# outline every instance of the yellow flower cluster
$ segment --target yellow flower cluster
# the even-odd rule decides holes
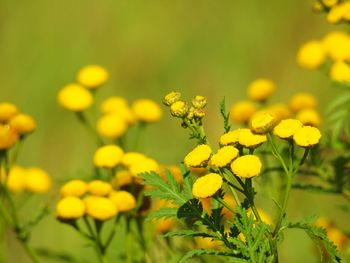
[[[326,12],[327,14],[326,18],[329,23],[331,24],[335,24],[341,22],[346,22],[350,21],[350,5],[349,1],[331,0],[318,0],[314,5],[314,9],[319,12]]]
[[[61,187],[60,191],[61,197],[56,206],[56,212],[58,220],[75,220],[85,216],[89,216],[94,219],[101,221],[105,221],[114,217],[119,213],[131,211],[136,207],[136,199],[131,193],[124,191],[115,191],[110,183],[99,180],[94,180],[88,183],[84,182],[85,181],[75,179],[68,182]]]
[[[281,121],[274,129],[274,134],[278,137],[282,139],[287,139],[285,140],[293,139],[296,144],[301,147],[311,147],[319,143],[321,137],[321,133],[318,128],[310,126],[304,126],[303,123],[296,119],[287,119]]]
[[[0,150],[10,149],[9,148],[16,144],[19,139],[33,132],[36,128],[36,123],[34,119],[29,115],[20,112],[16,105],[6,102],[2,102],[0,105]]]
[[[253,133],[250,129],[246,128],[240,128],[235,130],[229,131],[229,132],[222,135],[219,140],[220,145],[224,146],[227,145],[239,145],[248,148],[255,148],[267,141],[266,135],[256,134]]]
[[[192,151],[185,156],[184,161],[185,165],[188,167],[202,167],[206,166],[212,154],[212,150],[211,149],[208,145],[204,144],[203,144],[196,146]]]
[[[271,95],[272,95],[276,88],[275,84],[271,80],[265,79],[259,79],[252,82],[248,87],[247,92],[249,100],[240,101],[232,105],[230,112],[230,117],[232,121],[238,124],[242,124],[250,127],[251,131],[256,134],[265,134],[271,130],[279,121],[293,117],[293,116],[298,119],[305,125],[309,125],[317,127],[322,123],[321,118],[318,112],[315,110],[317,103],[316,99],[312,95],[305,92],[300,92],[293,95],[288,103],[289,104],[281,103],[277,103],[269,105],[265,103]]]
[[[350,59],[350,36],[348,33],[339,31],[334,31],[327,34],[322,40],[318,40],[312,41],[306,43],[299,49],[297,57],[298,64],[302,67],[312,69],[322,66],[325,62],[328,57],[332,62],[329,73],[331,79],[335,81],[342,82],[350,82],[350,67],[347,61]],[[350,7],[350,2],[346,2],[349,9]],[[338,9],[338,6],[335,6],[334,9]],[[329,14],[331,14],[333,9],[332,9]]]
[[[10,170],[7,178],[3,179],[9,191],[16,193],[26,191],[33,193],[46,193],[51,187],[52,183],[51,179],[46,171],[42,170],[41,168],[33,167],[25,168],[18,166],[13,166]]]

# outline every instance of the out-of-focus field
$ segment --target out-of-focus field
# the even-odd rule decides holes
[[[313,14],[311,10],[312,1],[298,0],[274,1],[223,1],[170,1],[66,0],[54,1],[34,0],[30,1],[0,0],[0,101],[9,101],[15,103],[24,111],[35,117],[38,123],[38,130],[27,142],[18,162],[24,166],[37,165],[46,169],[58,184],[65,178],[90,170],[94,145],[83,129],[76,123],[73,115],[58,107],[56,97],[58,89],[73,80],[78,69],[86,64],[95,63],[107,67],[111,77],[107,85],[100,90],[97,99],[99,101],[109,95],[120,95],[132,100],[146,96],[159,102],[165,93],[172,90],[178,90],[188,97],[198,94],[208,96],[209,102],[205,123],[210,136],[215,138],[222,133],[218,108],[219,101],[225,96],[228,105],[244,97],[247,84],[257,77],[269,77],[277,83],[278,90],[272,101],[286,101],[293,92],[303,90],[314,93],[318,97],[320,111],[324,113],[324,106],[336,93],[326,77],[320,72],[303,70],[296,65],[295,56],[298,47],[307,40],[321,37],[333,28],[326,24],[323,16]],[[168,112],[164,112],[164,120],[148,128],[144,148],[145,153],[163,163],[179,163],[190,146],[186,133]],[[91,252],[75,232],[55,220],[53,216],[48,216],[33,233],[32,240],[34,246],[69,251],[84,258],[89,258]],[[346,226],[345,216],[336,209],[341,199],[313,194],[302,194],[293,192],[289,209],[293,218],[314,214],[335,215],[338,226]],[[286,235],[281,252],[281,262],[318,262],[311,242],[305,234],[296,231]],[[8,238],[8,262],[28,262],[20,247],[10,234]]]

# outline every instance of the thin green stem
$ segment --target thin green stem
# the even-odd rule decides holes
[[[40,261],[35,251],[28,243],[29,242],[23,241],[21,242],[28,256],[29,256],[33,263],[40,263]]]
[[[222,199],[220,197],[214,196],[215,201],[216,200],[231,212],[234,214],[235,214],[235,211]]]
[[[142,146],[143,139],[143,135],[147,124],[143,122],[141,122],[137,125],[136,129],[137,128],[135,137],[134,142],[133,150],[136,151]]]
[[[94,127],[90,124],[89,120],[88,120],[83,112],[77,112],[76,115],[78,119],[81,123],[96,141],[97,145],[100,146],[104,144],[102,140],[98,135]]]

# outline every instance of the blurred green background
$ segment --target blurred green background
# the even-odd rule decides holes
[[[277,0],[266,1],[226,0],[211,1],[207,0],[152,1],[88,0],[30,0],[0,0],[0,64],[1,86],[0,101],[9,101],[18,105],[22,111],[35,116],[39,126],[37,132],[28,139],[19,161],[24,166],[34,165],[43,167],[58,181],[90,170],[94,144],[84,130],[76,121],[73,115],[58,107],[55,95],[63,85],[73,81],[78,69],[87,64],[99,64],[107,68],[111,77],[107,85],[100,90],[97,98],[98,102],[110,95],[124,96],[131,101],[138,98],[148,97],[160,103],[164,94],[172,90],[178,90],[188,98],[197,94],[209,96],[209,103],[205,123],[209,136],[213,141],[222,132],[218,107],[219,101],[225,96],[228,105],[245,97],[245,87],[252,80],[259,77],[268,77],[276,82],[278,89],[273,101],[286,101],[292,93],[302,90],[315,93],[319,100],[319,108],[323,113],[324,105],[337,93],[322,72],[302,70],[296,65],[295,56],[298,46],[307,40],[321,37],[330,30],[339,28],[327,25],[323,16],[311,12],[312,1],[298,0],[281,1]],[[162,163],[178,163],[191,146],[186,133],[164,108],[164,119],[148,128],[143,150]],[[32,243],[36,246],[68,251],[89,257],[90,249],[83,247],[81,239],[69,228],[57,222],[51,215],[33,232]],[[342,215],[335,206],[341,203],[340,199],[317,195],[295,193],[291,199],[290,209],[295,219],[305,215],[338,213],[337,223],[343,225]],[[309,240],[304,234],[296,231],[286,235],[281,254],[282,262],[318,262]],[[28,262],[12,236],[8,240],[8,262]]]

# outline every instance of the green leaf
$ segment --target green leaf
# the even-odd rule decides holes
[[[176,217],[178,209],[173,207],[163,207],[158,210],[152,212],[147,216],[147,220],[150,220],[160,218],[167,218]]]
[[[350,92],[346,92],[348,93],[343,93],[338,96],[330,102],[327,108],[327,114],[329,114],[334,111],[338,111],[342,106],[349,106],[345,104],[347,104],[350,103]]]
[[[336,247],[328,238],[326,231],[324,228],[315,226],[307,222],[301,221],[303,222],[290,223],[286,226],[289,228],[296,228],[304,230],[315,243],[317,246],[320,252],[321,258],[321,262],[322,260],[324,251],[326,251],[328,255],[331,262],[341,262],[341,259]]]
[[[227,114],[226,109],[225,96],[220,103],[220,112],[223,118],[224,122],[224,129],[226,134],[231,129],[231,125],[229,123],[229,117],[230,113],[228,112]]]
[[[214,239],[218,239],[217,237],[204,232],[189,230],[181,230],[177,231],[172,231],[167,233],[162,236],[167,237],[173,237],[177,236],[190,237],[209,237]]]
[[[149,186],[152,188],[146,191],[145,190],[145,195],[152,196],[153,198],[157,198],[170,201],[175,204],[179,205],[183,205],[187,200],[186,196],[182,194],[179,186],[170,172],[166,173],[168,180],[164,181],[162,177],[155,172],[145,173],[141,174],[141,178],[144,180],[144,184]]]
[[[190,225],[194,224],[195,222],[200,221],[202,217],[203,209],[201,202],[198,201],[200,200],[195,199],[191,199],[184,204],[178,209],[177,216],[180,219],[185,219],[186,223]]]
[[[240,261],[233,261],[238,263],[248,262],[248,261],[233,257],[235,256],[234,254],[223,251],[214,250],[200,249],[194,249],[196,250],[192,250],[186,253],[184,257],[181,259],[180,263],[182,263],[191,258],[195,256],[208,255],[221,256],[230,257],[231,260],[235,259]],[[231,262],[233,262],[232,260]]]

